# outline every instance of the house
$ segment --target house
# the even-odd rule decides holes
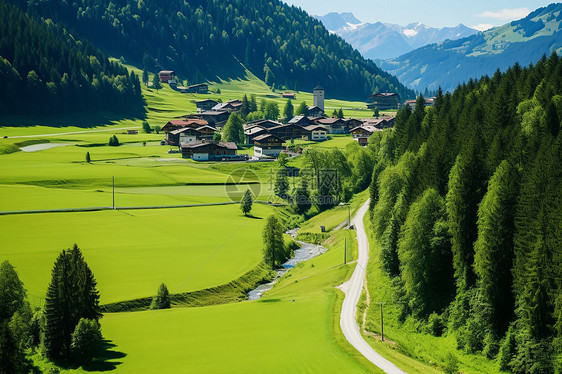
[[[177,78],[174,71],[163,70],[158,73],[160,81],[161,82],[171,84],[169,83],[176,84],[177,82]]]
[[[357,127],[350,130],[350,131],[353,135],[353,137],[360,145],[364,146],[368,144],[368,138],[376,131],[382,131],[381,129],[376,127],[372,125],[362,125],[364,126]]]
[[[400,96],[396,93],[377,93],[370,96],[372,102],[366,106],[370,109],[374,109],[376,106],[379,110],[398,109],[400,101]]]
[[[291,124],[293,124],[301,126],[306,126],[313,125],[314,123],[314,121],[310,118],[306,116],[302,115],[301,115],[293,117],[288,123]]]
[[[198,119],[184,119],[180,120],[172,120],[166,123],[166,125],[160,130],[165,133],[165,139],[167,144],[174,145],[179,145],[180,141],[180,135],[175,131],[185,128],[199,128],[208,125],[207,121],[202,120]]]
[[[347,129],[347,133],[349,133],[351,129],[362,125],[363,123],[363,121],[359,119],[353,118],[349,118],[347,119],[343,119],[343,120],[346,124]]]
[[[318,106],[314,105],[315,106],[309,106],[308,109],[308,113],[309,117],[320,117],[324,115],[324,110]]]
[[[197,109],[198,114],[199,113],[210,110],[216,105],[219,103],[215,100],[209,99],[204,99],[206,100],[201,100],[195,101]]]
[[[216,130],[212,127],[207,125],[197,128],[186,127],[170,132],[171,135],[179,137],[178,143],[181,144],[197,143],[203,141],[212,141]]]
[[[130,135],[138,135],[138,130],[127,130],[127,134]]]
[[[386,116],[382,116],[378,118],[376,118],[372,117],[363,119],[363,126],[368,125],[373,126],[379,129],[381,129],[390,128],[394,126],[394,123],[395,117]]]
[[[213,126],[219,129],[225,124],[229,117],[230,113],[223,111],[206,111],[194,114],[186,116],[185,118],[194,118],[203,120],[207,121],[209,125]]]
[[[319,125],[310,125],[303,128],[309,132],[309,137],[308,139],[312,141],[325,141],[327,138],[327,131],[326,127]]]
[[[294,139],[309,139],[309,131],[303,127],[298,125],[290,124],[285,124],[287,125],[282,125],[274,127],[268,129],[269,133],[278,137],[285,140]]]
[[[286,92],[288,93],[282,93],[282,97],[288,99],[296,99],[296,93],[290,93]]]
[[[258,120],[247,122],[244,126],[245,130],[255,126],[260,126],[266,128],[270,128],[282,125],[282,123],[275,121],[271,120],[261,119],[262,120]]]
[[[219,103],[212,107],[211,110],[214,111],[226,111],[230,113],[235,112],[240,110],[242,106],[242,101],[238,100],[230,100],[228,101],[223,103]]]
[[[282,150],[283,146],[284,140],[279,137],[272,134],[264,134],[254,138],[254,155],[257,157],[278,157]]]
[[[180,146],[183,158],[190,158],[196,161],[210,161],[223,160],[236,157],[237,145],[232,142],[221,142],[217,143],[213,142],[204,142],[192,143],[182,143]]]
[[[417,100],[408,100],[404,102],[405,107],[406,106],[408,106],[412,109],[414,109]],[[433,97],[428,99],[425,99],[425,102],[424,107],[433,106],[435,102]]]
[[[347,123],[343,120],[339,118],[323,118],[315,120],[316,124],[324,126],[328,131],[329,133],[334,134],[344,134],[348,133]]]
[[[246,144],[254,144],[254,139],[258,136],[263,135],[269,133],[269,131],[264,127],[257,125],[256,125],[249,128],[244,131],[245,135],[245,140]]]
[[[202,84],[197,84],[188,86],[187,89],[186,93],[208,93],[208,85],[204,83],[200,83]]]

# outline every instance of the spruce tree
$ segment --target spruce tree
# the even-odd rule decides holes
[[[252,208],[253,200],[252,195],[250,189],[247,189],[244,194],[241,200],[240,205],[241,209],[245,216],[247,216],[250,212]]]
[[[155,73],[152,80],[152,88],[156,90],[157,91],[162,88],[162,86],[160,80],[160,79],[157,73]]]
[[[85,158],[87,163],[90,163],[91,161],[91,157],[89,152],[87,152]]]
[[[150,308],[151,309],[155,310],[156,309],[164,309],[171,308],[171,299],[167,287],[163,282],[159,287],[157,294],[152,300],[152,302]]]
[[[0,319],[10,319],[16,311],[20,310],[24,305],[26,294],[23,284],[13,266],[6,260],[0,264]]]
[[[308,111],[308,107],[305,101],[304,101],[300,103],[295,112],[295,115],[299,115],[308,116],[309,112]]]
[[[288,99],[284,108],[283,113],[285,120],[288,121],[294,116],[294,108],[291,99]]]
[[[283,236],[284,229],[280,221],[273,215],[272,215],[267,218],[263,233],[264,257],[265,263],[270,265],[274,269],[276,265],[284,262],[287,258]]]
[[[275,194],[283,199],[287,199],[287,193],[289,189],[288,173],[286,168],[280,168],[276,170],[274,189]]]

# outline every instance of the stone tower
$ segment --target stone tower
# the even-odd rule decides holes
[[[323,87],[319,85],[313,89],[313,105],[318,107],[324,111],[324,89]]]

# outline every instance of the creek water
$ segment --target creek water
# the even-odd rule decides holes
[[[292,268],[299,263],[313,258],[321,254],[325,253],[327,249],[323,246],[295,240],[301,247],[294,251],[294,256],[286,262],[282,264],[281,268],[276,270],[276,274],[274,278],[271,282],[259,285],[258,287],[248,293],[248,300],[256,300],[262,297],[265,292],[269,291],[280,278]],[[297,233],[297,229],[293,229],[286,232],[294,238],[295,238]]]

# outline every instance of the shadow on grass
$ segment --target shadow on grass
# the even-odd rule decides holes
[[[264,218],[260,217],[254,216],[250,214],[244,216],[247,218],[254,219],[262,220]]]
[[[118,365],[122,364],[122,362],[117,360],[122,358],[126,356],[126,353],[115,350],[116,345],[108,340],[104,340],[103,344],[97,357],[91,362],[81,367],[86,371],[111,371],[116,369]]]

